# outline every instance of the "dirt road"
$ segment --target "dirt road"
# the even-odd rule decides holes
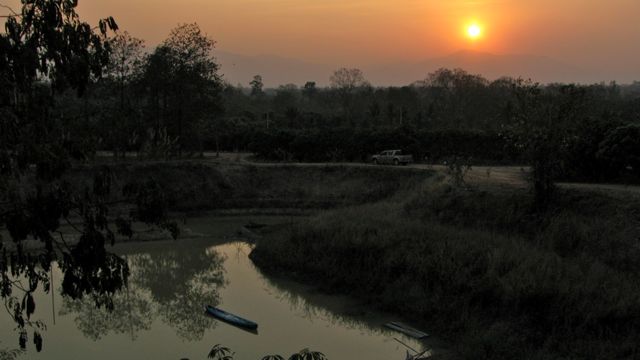
[[[530,169],[526,167],[516,166],[473,166],[465,175],[464,179],[468,184],[482,188],[512,188],[524,188],[528,186],[527,179]],[[255,166],[325,166],[329,165],[342,166],[378,166],[373,164],[352,162],[334,163],[312,163],[290,162],[269,162],[253,161],[251,153],[234,153],[222,152],[218,155],[214,152],[204,152],[204,158],[199,158],[204,161],[231,163],[249,163]],[[640,196],[640,186],[636,185],[577,183],[557,183],[562,188],[568,188],[582,190],[621,194],[628,193]],[[449,170],[445,165],[412,164],[398,168],[434,170],[446,175]],[[129,154],[129,159],[135,159],[137,154]],[[108,152],[100,155],[111,156]],[[192,160],[197,161],[198,157]]]

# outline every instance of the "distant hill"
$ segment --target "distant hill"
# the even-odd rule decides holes
[[[272,87],[292,83],[300,86],[304,85],[307,81],[315,81],[320,85],[324,85],[328,84],[330,74],[338,67],[322,64],[316,64],[294,59],[286,58],[270,55],[259,55],[253,56],[236,54],[223,51],[215,51],[214,55],[221,66],[221,71],[226,81],[233,85],[241,84],[247,88],[255,75],[262,75],[265,86]]]
[[[367,79],[373,84],[379,86],[402,86],[424,79],[429,73],[441,68],[461,68],[473,74],[479,74],[491,80],[504,76],[521,77],[543,83],[560,82],[572,82],[589,83],[612,80],[617,80],[623,83],[630,83],[635,79],[621,69],[612,69],[608,73],[585,69],[544,56],[528,55],[501,55],[465,50],[442,57],[434,58],[418,62],[400,62],[362,68]],[[221,71],[228,82],[234,85],[240,83],[246,87],[255,75],[260,73],[266,86],[271,87],[291,83],[301,86],[308,81],[316,81],[319,86],[328,85],[330,74],[341,66],[306,62],[306,61],[269,55],[260,55],[252,56],[235,54],[223,51],[216,51],[216,57],[222,66]]]

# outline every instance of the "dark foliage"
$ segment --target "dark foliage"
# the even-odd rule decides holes
[[[618,175],[628,173],[635,175],[636,177],[640,177],[640,125],[632,124],[613,129],[608,132],[600,144],[596,159],[606,163],[611,170],[611,173]]]
[[[0,285],[2,301],[17,325],[20,347],[25,348],[28,341],[27,328],[34,328],[33,343],[38,351],[42,350],[43,340],[39,330],[44,329],[44,323],[31,319],[36,309],[33,293],[41,285],[46,292],[51,292],[49,274],[53,263],[57,262],[63,272],[62,293],[75,299],[90,295],[98,306],[113,307],[112,294],[127,284],[128,268],[124,260],[106,250],[106,245],[115,243],[115,235],[110,220],[114,204],[127,202],[127,198],[142,199],[134,215],[128,219],[120,218],[116,226],[121,234],[131,235],[129,221],[141,220],[167,228],[177,237],[178,229],[166,220],[162,201],[150,200],[154,195],[160,196],[157,187],[153,193],[113,194],[113,177],[109,168],[97,168],[90,184],[76,187],[63,178],[75,161],[87,160],[95,149],[95,127],[83,133],[84,129],[71,125],[56,112],[56,106],[67,90],[75,90],[78,95],[86,95],[92,83],[101,77],[110,57],[110,43],[106,41],[107,32],[119,28],[112,17],[100,20],[96,30],[81,20],[76,12],[77,1],[57,0],[24,0],[20,13],[9,16],[5,24],[5,33],[0,34],[0,155],[0,226],[7,228],[11,239],[0,239]],[[41,243],[37,249],[26,251],[23,246],[26,240],[35,240]],[[74,230],[74,241],[65,238],[69,232],[61,229],[63,223]],[[89,136],[71,137],[70,132]],[[19,278],[24,278],[29,286],[23,286]]]
[[[346,128],[336,129],[280,130],[255,132],[251,134],[252,139],[247,147],[259,157],[270,160],[285,160],[282,154],[288,154],[291,160],[308,162],[349,161],[370,161],[370,156],[378,151],[388,149],[401,149],[410,154],[419,161],[438,163],[455,156],[475,159],[479,162],[500,163],[511,163],[518,160],[518,154],[509,150],[504,140],[499,134],[468,130],[420,130],[408,127],[386,129],[354,129]]]

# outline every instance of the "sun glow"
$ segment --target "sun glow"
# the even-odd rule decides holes
[[[468,37],[472,39],[478,39],[482,34],[482,29],[479,25],[474,23],[468,26],[466,32]]]

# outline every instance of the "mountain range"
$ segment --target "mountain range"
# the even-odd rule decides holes
[[[440,68],[460,68],[474,74],[479,74],[492,81],[503,76],[520,77],[542,83],[563,82],[591,83],[614,80],[625,84],[640,78],[640,72],[630,73],[617,69],[606,72],[583,68],[548,57],[543,56],[514,54],[500,55],[468,50],[463,50],[449,55],[416,62],[398,62],[362,67],[366,79],[376,86],[403,86],[426,78],[428,74]],[[303,85],[308,81],[314,81],[320,86],[326,86],[333,71],[343,66],[308,62],[297,59],[268,55],[242,55],[218,50],[215,54],[225,80],[233,85],[240,84],[247,87],[254,75],[262,75],[265,87],[275,87],[285,84]]]

